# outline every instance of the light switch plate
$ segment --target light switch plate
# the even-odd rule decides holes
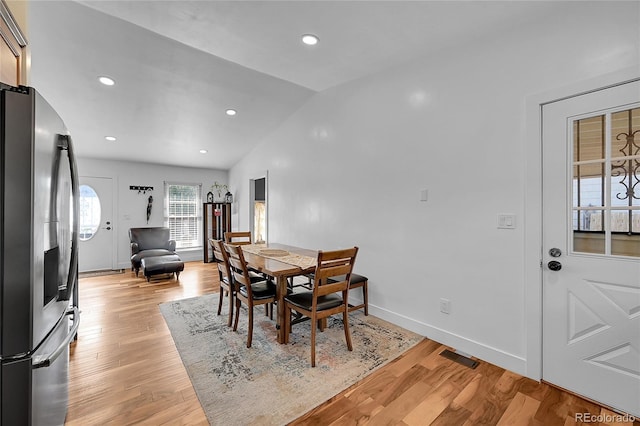
[[[515,229],[516,227],[516,216],[512,214],[498,214],[497,224],[497,228],[502,229]]]

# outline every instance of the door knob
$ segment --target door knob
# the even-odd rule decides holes
[[[552,271],[558,271],[562,269],[562,265],[560,262],[553,260],[555,261],[552,261],[548,262],[548,268]]]
[[[551,248],[549,251],[549,255],[552,257],[560,257],[562,253],[562,251],[558,248]]]
[[[111,230],[111,227],[107,226],[109,227],[106,227],[106,230]]]

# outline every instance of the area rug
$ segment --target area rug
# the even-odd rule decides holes
[[[256,307],[252,348],[246,348],[247,330],[247,313],[245,307],[240,313],[240,320],[237,333],[226,325],[227,319],[225,308],[221,316],[217,316],[218,293],[161,304],[160,309],[170,330],[176,346],[210,424],[215,425],[283,425],[299,417],[400,355],[420,341],[423,337],[370,315],[365,317],[359,310],[350,314],[350,328],[354,351],[347,350],[341,317],[330,318],[326,330],[317,334],[316,353],[316,368],[310,366],[310,321],[294,325],[288,345],[277,344],[275,322],[267,318],[262,307]]]

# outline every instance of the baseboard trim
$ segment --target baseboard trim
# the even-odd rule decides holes
[[[487,345],[416,320],[394,312],[369,304],[369,311],[370,314],[412,331],[447,346],[464,352],[476,358],[521,375],[526,376],[526,361],[524,358]]]

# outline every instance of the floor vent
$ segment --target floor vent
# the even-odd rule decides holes
[[[467,357],[456,353],[447,349],[445,349],[440,355],[455,362],[470,368],[474,369],[480,364],[472,359]]]

